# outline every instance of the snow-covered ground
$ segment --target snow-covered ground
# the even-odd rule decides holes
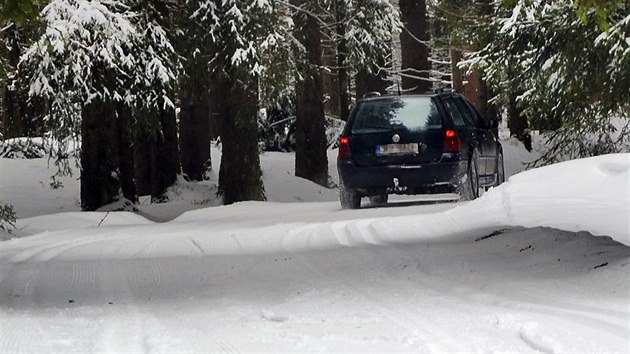
[[[335,190],[328,190],[292,176],[292,154],[268,153],[261,157],[268,202],[249,202],[217,207],[212,181],[198,185],[183,183],[173,190],[173,202],[166,205],[142,205],[141,213],[79,213],[77,177],[65,179],[63,189],[49,190],[45,160],[0,160],[0,200],[14,204],[19,217],[15,239],[0,242],[0,352],[480,352],[630,352],[630,242],[629,181],[630,155],[623,154],[573,161],[521,173],[523,164],[536,158],[512,141],[504,141],[508,182],[470,203],[445,202],[451,196],[399,198],[385,207],[341,211]],[[330,158],[332,179],[336,180],[333,151]]]

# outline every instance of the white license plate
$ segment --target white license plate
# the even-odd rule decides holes
[[[420,153],[419,152],[419,145],[416,143],[411,143],[407,144],[397,144],[377,145],[375,151],[377,156],[397,155],[416,154]]]

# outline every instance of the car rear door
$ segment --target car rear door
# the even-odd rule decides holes
[[[467,111],[463,110],[456,96],[446,96],[443,100],[446,109],[453,122],[454,125],[460,135],[460,139],[461,139],[466,148],[477,150],[479,155],[478,168],[478,174],[485,174],[486,170],[485,162],[483,159],[483,145],[480,137],[472,118]]]
[[[480,143],[482,147],[481,149],[483,157],[483,162],[485,166],[485,171],[484,175],[490,175],[494,173],[496,165],[497,143],[496,137],[490,128],[490,124],[486,121],[470,102],[460,97],[458,99],[460,106],[473,121]]]
[[[415,165],[439,160],[442,153],[444,140],[443,123],[434,101],[428,96],[416,97],[388,97],[363,101],[359,103],[353,112],[349,134],[352,158],[356,166]]]

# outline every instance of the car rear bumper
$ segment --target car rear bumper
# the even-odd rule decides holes
[[[414,194],[444,192],[454,192],[467,170],[467,161],[461,160],[446,162],[436,162],[410,166],[404,165],[395,165],[364,167],[357,167],[350,160],[337,162],[341,182],[346,187],[359,190],[364,195],[378,194],[385,192],[392,194]]]

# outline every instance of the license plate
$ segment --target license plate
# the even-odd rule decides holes
[[[397,144],[377,145],[375,151],[377,156],[397,155],[416,154],[420,153],[419,152],[419,145],[416,143],[411,143],[407,144]]]

